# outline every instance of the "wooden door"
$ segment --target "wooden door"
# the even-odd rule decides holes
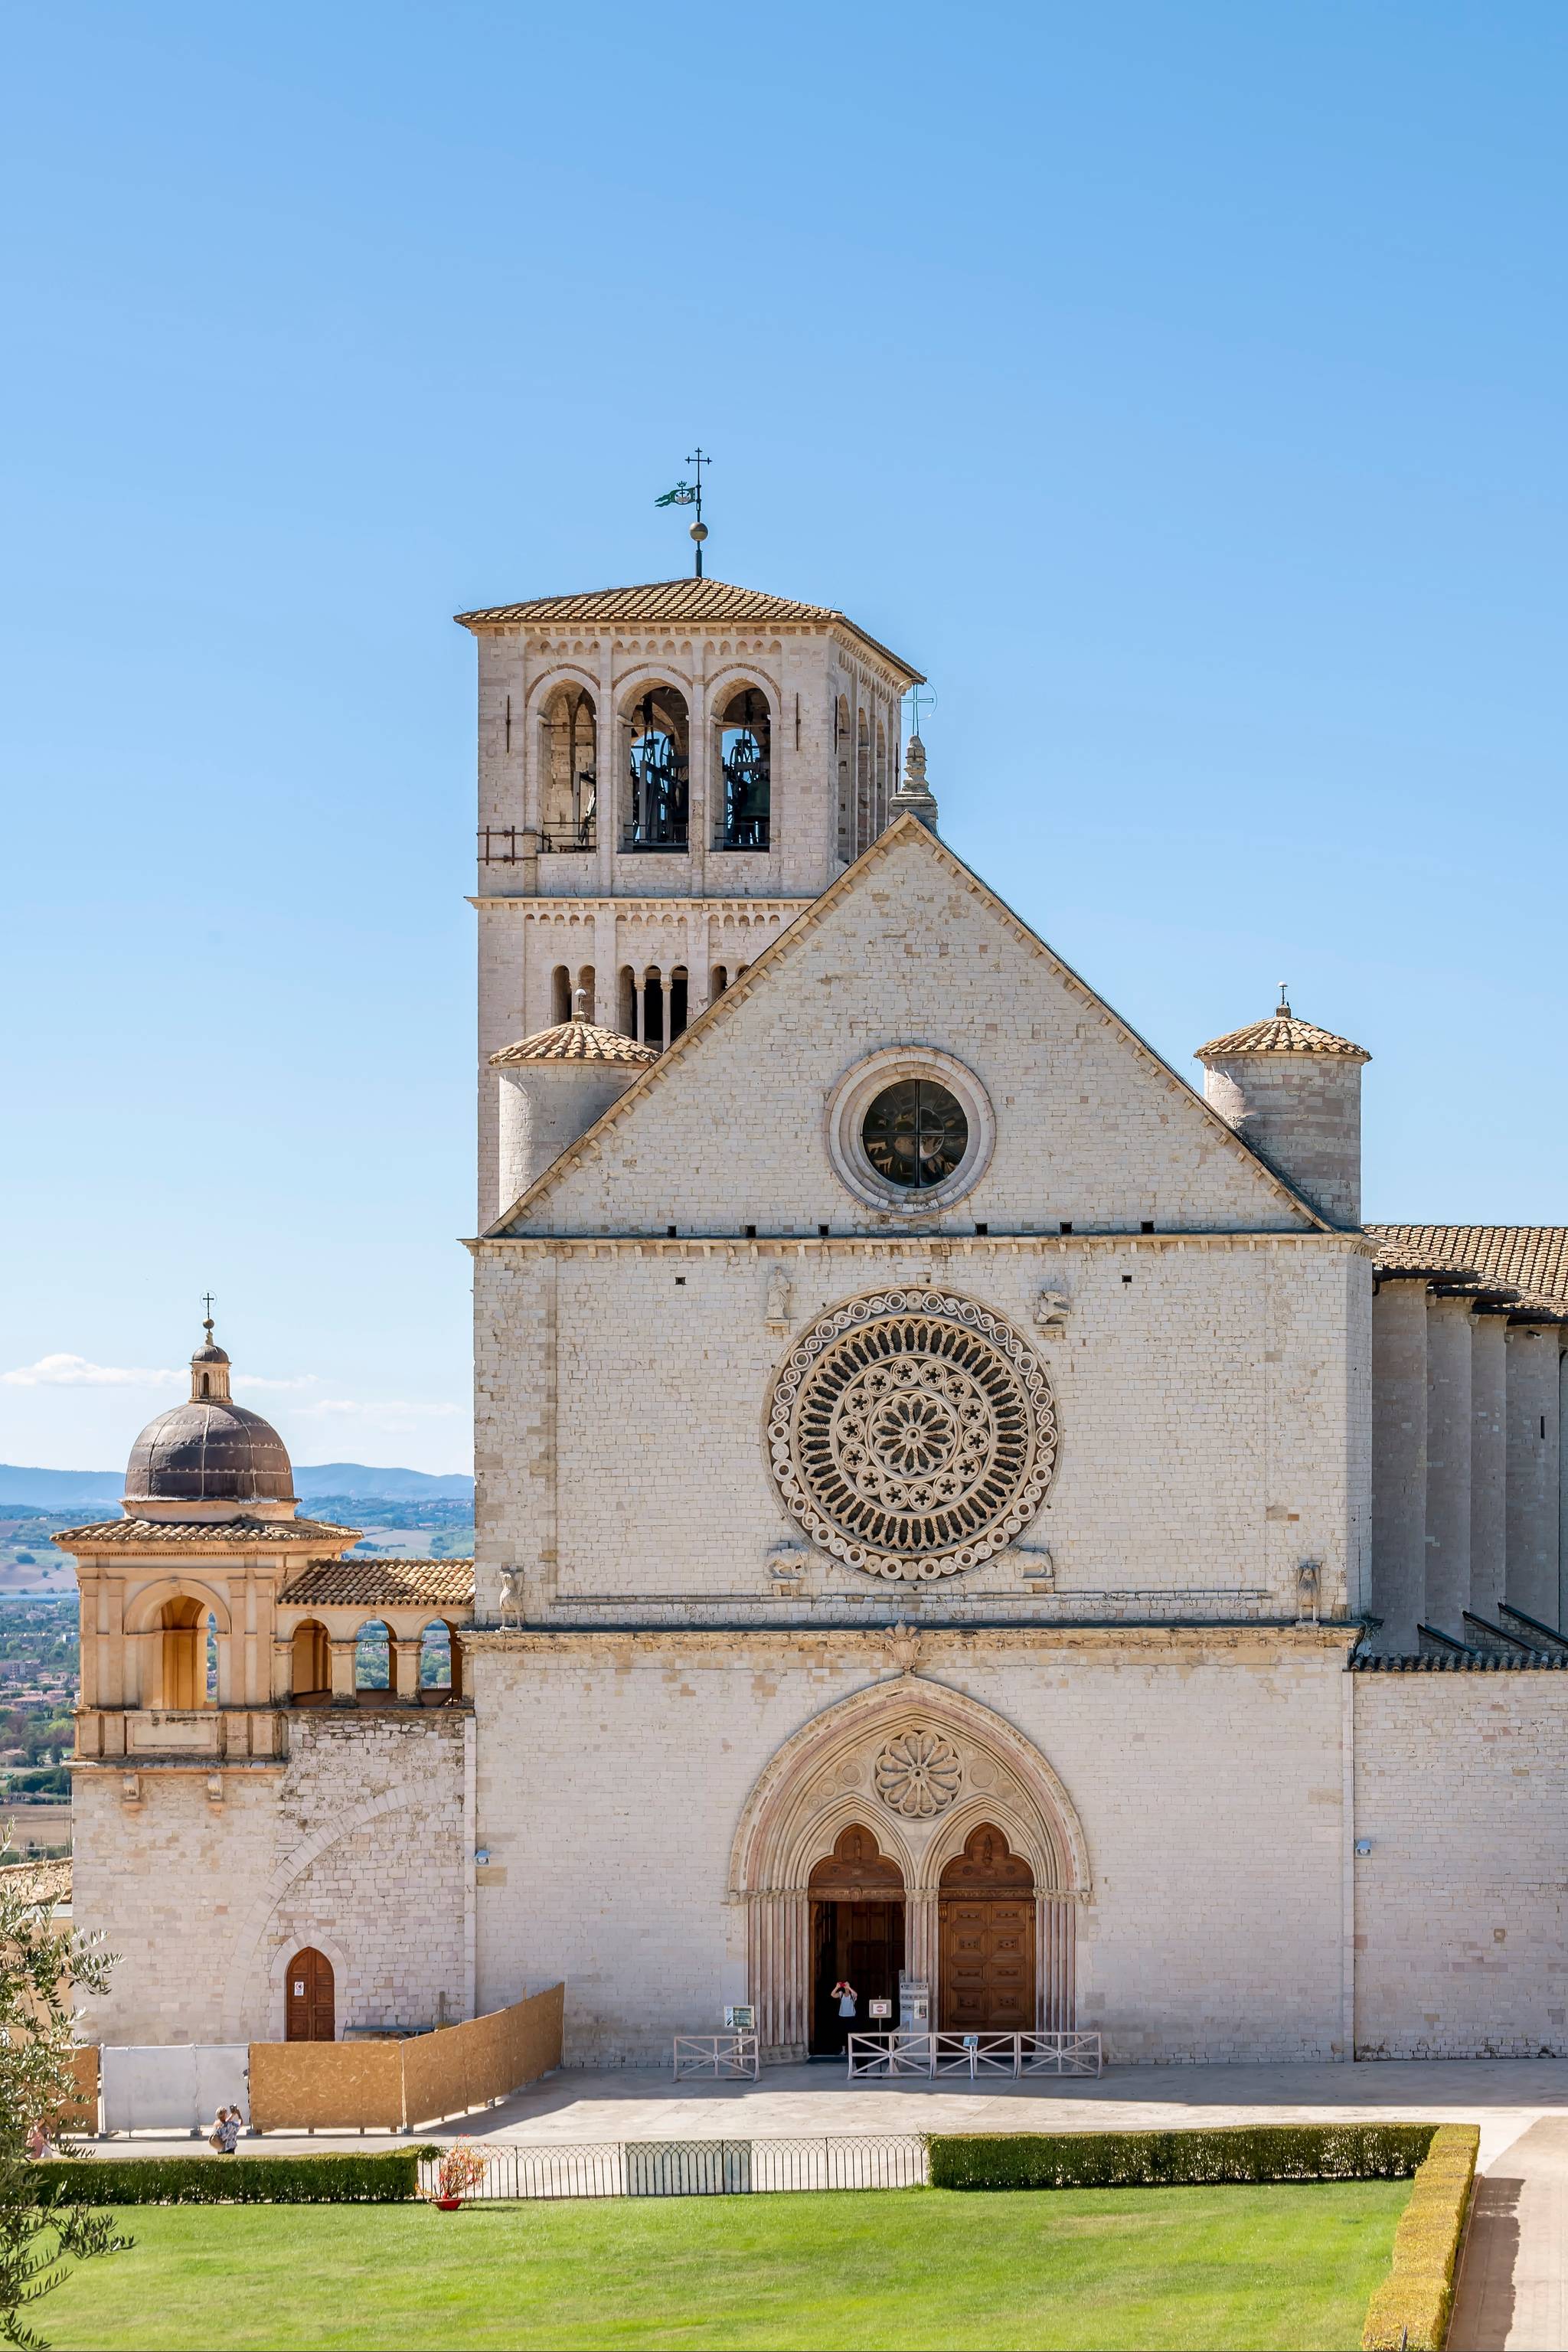
[[[332,1966],[324,1954],[313,1948],[304,1948],[289,1960],[285,1984],[286,2004],[285,2039],[289,2041],[331,2041],[335,2039],[335,1990]]]
[[[1012,1853],[1004,1832],[987,1822],[972,1832],[962,1853],[944,1866],[940,1884],[940,2027],[942,2031],[1029,2032],[1036,2030],[1036,1974],[1035,1896],[1032,1870],[1026,1861]]]
[[[947,1897],[941,1902],[941,2026],[943,2031],[1034,2032],[1036,2023],[1034,1899],[983,1897]]]

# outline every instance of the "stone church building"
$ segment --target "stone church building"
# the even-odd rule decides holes
[[[474,1271],[478,1546],[475,1564],[355,1557],[356,1530],[301,1518],[276,1433],[231,1399],[229,1360],[207,1334],[184,1402],[136,1440],[121,1517],[65,1535],[82,1588],[75,1914],[124,1956],[96,2023],[106,2040],[161,2042],[319,2035],[473,2014],[563,1977],[570,2060],[653,2061],[745,2000],[775,2054],[837,2049],[837,1977],[869,1999],[919,1978],[944,2026],[1099,2030],[1117,2061],[1568,2053],[1568,1637],[1563,1636],[1563,1353],[1568,1328],[1568,1229],[1361,1223],[1361,1047],[1279,1007],[1198,1048],[1201,1085],[1174,1069],[941,839],[921,742],[900,736],[912,668],[838,612],[703,580],[537,600],[459,616],[479,646],[479,1204]]]

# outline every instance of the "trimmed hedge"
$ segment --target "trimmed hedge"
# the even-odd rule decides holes
[[[1473,2182],[1479,2133],[1474,2126],[1442,2126],[1435,2131],[1430,2150],[1416,2173],[1412,2195],[1395,2231],[1390,2276],[1373,2292],[1362,2336],[1364,2352],[1440,2352],[1451,2316],[1454,2275]]]
[[[412,2147],[384,2153],[291,2156],[99,2158],[45,2160],[34,2171],[42,2204],[87,2203],[98,2208],[161,2204],[265,2204],[407,2201],[418,2196],[417,2164],[429,2148]]]
[[[1430,2124],[1393,2122],[1243,2126],[1169,2131],[930,2136],[930,2182],[933,2188],[981,2190],[1212,2185],[1410,2177],[1425,2160],[1437,2127]]]

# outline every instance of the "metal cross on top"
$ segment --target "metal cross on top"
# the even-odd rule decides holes
[[[917,685],[910,689],[910,696],[913,708],[913,718],[912,731],[917,738],[921,733],[921,716],[922,702],[927,709],[936,706],[938,698],[934,692],[921,685]]]
[[[213,1326],[212,1307],[214,1301],[214,1295],[209,1292],[203,1294],[203,1301],[205,1311],[205,1321],[204,1326],[210,1340]]]

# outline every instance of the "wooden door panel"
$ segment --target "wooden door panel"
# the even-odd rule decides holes
[[[331,2041],[335,2039],[335,1986],[331,1963],[315,1948],[304,1948],[289,1960],[285,1979],[285,2039],[290,2041]]]
[[[942,2031],[1033,2032],[1036,1999],[1033,1909],[1010,1897],[987,1901],[966,1897],[942,1901],[940,1923]]]

